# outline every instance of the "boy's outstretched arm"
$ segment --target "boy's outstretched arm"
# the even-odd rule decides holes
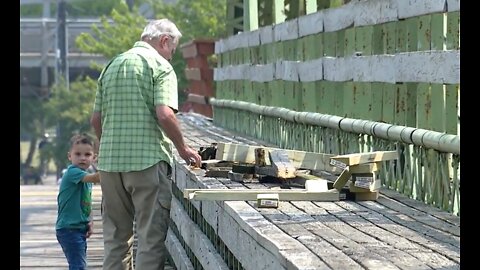
[[[100,181],[100,177],[98,172],[96,172],[94,173],[85,175],[82,180],[82,182],[93,183],[99,183]]]

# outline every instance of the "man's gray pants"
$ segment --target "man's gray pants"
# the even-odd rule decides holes
[[[171,166],[162,161],[153,166],[141,171],[123,172],[108,172],[100,171],[102,195],[102,211],[104,246],[103,270],[114,270],[133,269],[132,256],[133,241],[134,237],[133,230],[133,222],[135,218],[135,226],[138,239],[138,244],[135,261],[135,268],[141,270],[158,270],[164,268],[167,251],[164,242],[167,234],[172,194],[171,193]]]

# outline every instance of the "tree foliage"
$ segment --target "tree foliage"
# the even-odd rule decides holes
[[[44,125],[43,124],[45,112],[43,105],[43,100],[35,98],[20,98],[20,138],[27,139],[30,141],[30,147],[27,155],[24,160],[20,160],[20,166],[22,169],[22,163],[27,167],[31,165],[36,148],[37,138],[42,135]]]
[[[138,5],[143,4],[149,4],[155,18],[168,18],[176,23],[183,36],[179,43],[187,43],[194,39],[215,39],[225,36],[226,0],[178,0],[171,4],[156,0],[135,0],[134,10],[129,10],[125,0],[81,0],[67,2],[68,18],[84,16],[93,17],[100,17],[101,27],[92,24],[92,33],[81,33],[76,40],[76,45],[81,51],[96,54],[100,54],[109,59],[130,48],[139,38],[148,20],[139,13]],[[43,130],[43,122],[48,127],[57,127],[57,135],[53,141],[52,155],[57,167],[57,175],[68,163],[67,156],[69,139],[75,133],[92,133],[89,120],[92,111],[96,86],[96,79],[87,77],[79,78],[70,84],[69,90],[65,87],[65,83],[61,80],[51,88],[52,95],[48,101],[40,100],[21,100],[21,134],[31,134],[38,138]],[[172,64],[177,73],[180,103],[186,98],[182,94],[188,83],[185,77],[184,71],[186,63],[182,56],[181,49],[178,49],[173,57]],[[28,15],[40,16],[41,8],[37,6],[21,6],[21,16]],[[104,67],[94,63],[93,68],[100,70]],[[52,14],[56,14],[56,5],[51,5]]]
[[[183,35],[180,43],[186,43],[194,39],[216,39],[225,35],[226,1],[206,0],[199,1],[191,0],[177,0],[175,4],[168,4],[161,1],[149,0],[139,1],[139,2],[149,4],[155,15],[155,18],[168,18],[176,23]],[[109,17],[105,16],[101,16],[101,22],[102,28],[92,25],[92,33],[82,33],[76,40],[76,46],[85,52],[101,54],[109,59],[131,47],[135,41],[138,41],[147,21],[139,12],[136,6],[131,12],[125,3],[121,1],[112,11]],[[182,58],[181,50],[177,50],[172,61],[172,65],[177,72],[180,104],[186,99],[182,92],[187,86],[188,82],[183,71],[186,66],[186,61]],[[101,69],[101,66],[94,65],[94,68]]]
[[[145,18],[137,13],[129,12],[128,7],[124,4],[119,4],[117,9],[112,10],[110,17],[104,16],[100,16],[101,28],[96,25],[91,26],[92,33],[83,32],[76,39],[76,44],[79,49],[85,52],[91,53],[100,54],[109,59],[122,52],[131,48],[134,43],[139,40],[141,34],[147,22]]]
[[[45,112],[46,120],[51,123],[56,123],[57,130],[57,134],[53,141],[52,155],[56,165],[58,174],[60,170],[66,166],[68,162],[67,155],[69,144],[69,140],[72,135],[80,133],[93,133],[89,121],[92,111],[96,88],[96,80],[87,77],[83,78],[79,78],[75,81],[71,83],[68,90],[63,79],[52,87],[52,96],[49,101],[45,105]]]
[[[170,19],[176,23],[183,35],[182,40],[185,42],[195,39],[215,39],[225,37],[226,33],[226,1],[210,0],[204,0],[200,1],[196,0],[179,0],[174,4],[165,4],[160,1],[148,0],[148,1],[152,6],[157,18],[165,17]]]
[[[113,9],[115,7],[122,2],[126,2],[123,0],[76,0],[64,2],[66,3],[67,14],[69,18],[88,17],[98,17],[110,13]],[[42,17],[43,4],[25,4],[20,6],[20,17]],[[57,12],[57,6],[58,4],[56,0],[50,4],[50,9],[51,17],[55,17]]]

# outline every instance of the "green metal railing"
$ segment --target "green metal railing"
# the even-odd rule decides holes
[[[322,153],[341,154],[360,152],[397,150],[399,154],[399,159],[394,161],[386,161],[380,172],[383,186],[396,190],[411,197],[460,216],[460,136],[411,127],[392,125],[384,123],[342,117],[318,113],[293,111],[285,108],[265,106],[239,101],[210,98],[209,103],[215,107],[214,114],[214,122],[219,125],[231,130],[269,142],[283,148]]]

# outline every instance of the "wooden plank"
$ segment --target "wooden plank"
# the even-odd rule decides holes
[[[397,12],[396,5],[392,5],[391,1],[364,1],[356,3],[354,7],[356,14],[354,18],[354,26],[373,25],[378,25],[386,22],[393,21],[397,21]]]
[[[454,84],[460,82],[460,50],[455,51],[434,51],[420,52],[402,53],[395,55],[394,61],[396,69],[395,76],[395,82],[430,82]]]
[[[332,32],[336,31],[350,27],[354,25],[354,19],[356,14],[355,9],[352,8],[352,5],[344,5],[337,8],[331,8],[323,10],[324,16],[324,32]]]
[[[446,16],[442,13],[438,13],[440,14],[432,14],[431,17],[431,50],[443,50],[444,48],[444,44],[446,44],[446,39],[445,41],[446,36],[444,32],[444,26],[446,23]]]
[[[381,187],[381,181],[382,180],[378,179],[374,181],[366,187],[362,187],[356,186],[357,182],[350,182],[349,187],[349,191],[352,192],[356,193],[359,192],[373,192],[378,191]]]
[[[405,100],[406,100],[405,105],[406,110],[405,113],[405,126],[412,127],[417,127],[416,117],[417,111],[417,93],[418,83],[406,83],[406,89],[402,89],[407,91],[405,93],[406,97]]]
[[[384,43],[383,47],[386,54],[395,54],[396,52],[396,30],[398,23],[399,22],[389,22],[391,23],[386,23],[382,25],[383,29],[383,35],[384,33],[383,39],[383,43]]]
[[[322,57],[317,59],[309,60],[303,62],[297,63],[296,68],[297,74],[296,74],[301,82],[311,82],[321,80],[323,79],[323,61]],[[311,71],[316,71],[314,72]]]
[[[371,106],[369,109],[368,113],[368,118],[364,118],[366,119],[370,119],[374,121],[378,122],[382,121],[383,103],[383,95],[384,91],[387,87],[386,86],[391,84],[372,82],[371,85],[371,100],[370,102]],[[390,123],[392,122],[388,122],[386,123]]]
[[[431,0],[427,1],[421,0],[411,0],[407,1],[397,1],[398,9],[398,16],[400,19],[405,18],[428,14],[440,12],[444,12],[445,6],[445,0]]]
[[[321,33],[317,34],[304,37],[305,42],[304,49],[304,60],[314,60],[323,57],[323,35],[324,34]]]
[[[273,29],[274,35],[274,41],[280,41],[293,40],[298,38],[299,36],[298,22],[298,18],[296,18],[277,24],[275,24]]]
[[[417,88],[416,105],[417,103],[416,113],[417,117],[416,118],[417,128],[420,128],[430,130],[431,128],[431,113],[432,115],[431,108],[432,110],[431,101],[431,91],[430,84],[424,83],[419,83]]]
[[[211,168],[205,172],[205,176],[208,177],[220,177],[227,178],[228,176],[229,171],[231,171],[232,167],[221,167],[217,168],[213,167],[215,168]]]
[[[284,149],[287,152],[289,160],[293,163],[295,168],[300,169],[300,168],[314,170],[338,171],[329,164],[329,159],[335,155],[331,154],[326,154],[293,150]],[[216,158],[220,160],[241,162],[248,163],[255,163],[255,148],[260,148],[257,146],[228,143],[219,143],[217,147]],[[283,149],[269,147],[264,148],[269,151],[276,150],[281,150]],[[271,165],[267,161],[265,165]]]
[[[50,176],[47,176],[43,185],[20,185],[20,269],[68,269],[68,263],[56,238],[54,228],[57,215],[57,208],[56,197],[58,194],[58,185],[56,185],[55,178],[50,180]],[[87,259],[89,269],[96,270],[102,269],[104,251],[103,248],[103,239],[102,235],[103,231],[100,210],[101,190],[99,185],[94,185],[92,189],[92,216],[94,223],[94,228],[93,233],[88,240]],[[170,269],[168,266],[164,269]]]
[[[430,15],[423,15],[425,16],[421,16],[417,17],[417,51],[427,51],[432,49],[431,47],[432,35],[431,20],[432,16]]]
[[[451,265],[454,265],[460,262],[460,258],[459,237],[454,237],[453,235],[444,233],[425,224],[413,218],[403,211],[408,211],[408,208],[399,207],[403,210],[394,209],[389,211],[385,211],[385,206],[382,205],[384,196],[379,196],[376,202],[365,202],[360,204],[383,215],[387,219],[395,223],[395,226],[388,226],[389,231],[401,237],[406,235],[410,235],[409,240],[415,244],[423,246],[421,250],[425,251],[426,248],[434,252],[438,255],[448,260]],[[414,217],[422,217],[429,218],[428,213],[420,213]],[[439,269],[438,264],[433,269]],[[434,265],[438,262],[430,262]]]
[[[327,33],[323,33],[323,45],[324,55],[322,56],[328,56],[335,57],[336,55],[336,51],[335,53],[336,48],[336,44],[337,36],[336,32],[325,32]]]
[[[382,191],[382,195],[383,194],[391,200],[399,201],[399,206],[405,205],[403,207],[399,207],[397,210],[403,212],[406,207],[410,208],[413,210],[419,211],[418,214],[424,213],[428,213],[430,216],[455,227],[460,227],[460,217],[447,212],[440,209],[424,203],[420,201],[406,197],[406,196],[397,192],[393,190],[386,189]],[[459,232],[460,231],[456,229],[453,233],[455,235],[460,236]]]
[[[384,115],[383,122],[390,123],[403,126],[410,126],[406,122],[408,102],[407,97],[411,94],[407,92],[407,85],[402,83],[400,84],[387,84],[385,88],[384,95],[384,100],[385,104],[389,104],[387,96],[387,92],[390,93],[390,97],[393,101],[393,104],[391,104],[391,108],[384,110]]]
[[[378,179],[377,174],[372,172],[367,172],[369,173],[358,173],[352,174],[351,181],[356,187],[370,188],[376,179]]]
[[[248,78],[246,78],[252,80],[250,81],[261,82],[266,82],[273,81],[275,72],[275,65],[276,64],[272,63],[271,64],[261,65],[256,65],[252,66],[248,69],[246,71],[243,76],[248,76]]]
[[[372,192],[366,191],[368,192],[360,192],[354,193],[355,197],[354,198],[355,201],[373,201],[377,200],[379,196],[379,192],[377,191]]]
[[[359,205],[367,203],[372,204],[376,203],[371,201],[358,203],[347,201],[332,203],[335,207],[328,207],[328,210],[344,222],[346,226],[355,228],[355,230],[347,235],[354,240],[359,241],[363,246],[367,246],[368,252],[384,258],[400,269],[430,269],[427,257],[420,259],[415,255],[423,248],[421,246],[412,242],[407,239],[398,236],[394,230],[395,225],[389,220],[382,215],[374,212]],[[363,250],[355,246],[354,251],[359,250]],[[382,265],[379,269],[385,269]],[[440,267],[433,269],[439,269]],[[369,244],[364,244],[366,242]]]
[[[254,209],[254,202],[234,201],[190,201],[198,203],[205,219],[209,211],[208,222],[220,237],[214,236],[211,241],[221,240],[241,263],[244,269],[319,269],[298,266],[315,266],[305,264],[311,256],[318,257],[334,269],[428,269],[459,269],[459,238],[447,233],[440,239],[452,238],[454,245],[429,236],[435,229],[428,231],[429,235],[425,235],[423,229],[430,225],[420,225],[416,217],[439,216],[443,212],[431,206],[417,213],[404,215],[411,205],[424,205],[420,201],[410,200],[410,203],[403,201],[406,196],[391,192],[397,194],[398,210],[394,210],[390,205],[385,206],[376,201],[354,202],[350,201],[324,202],[297,201],[281,202],[278,209]],[[212,140],[248,143],[252,143],[252,139],[239,136],[215,127],[209,121],[198,121],[199,118],[185,115],[182,120],[192,119],[187,133],[192,142],[199,142],[204,146]],[[241,188],[265,188],[274,186],[274,183],[262,184],[244,184],[234,183],[232,187]],[[214,182],[232,182],[226,179],[206,179],[199,176],[192,179],[191,184],[209,182],[212,187]],[[197,123],[205,123],[206,134],[193,133],[198,127]],[[354,208],[349,206],[359,206],[364,204],[374,206],[375,210],[359,207]],[[202,225],[201,216],[195,215],[194,217]],[[330,208],[331,204],[338,205],[337,209]],[[445,218],[454,216],[445,212]],[[447,224],[442,218],[437,221]],[[292,262],[304,262],[296,265]]]
[[[446,48],[448,50],[458,50],[460,47],[460,14],[457,10],[456,12],[451,12],[447,13],[447,17]]]
[[[358,106],[356,106],[356,110],[358,113],[358,118],[363,119],[371,119],[370,110],[371,112],[372,104],[371,87],[371,83],[365,82],[361,82],[357,83],[358,87],[355,95],[358,102]]]
[[[172,232],[172,230],[168,230],[167,235],[167,237],[165,241],[165,245],[173,261],[176,266],[176,269],[193,270],[195,269],[189,259],[188,256],[185,251],[180,242],[177,238]]]
[[[358,262],[355,261],[329,241],[329,236],[326,240],[324,235],[332,235],[332,231],[313,219],[311,215],[304,213],[305,203],[311,208],[315,208],[316,212],[322,210],[315,206],[310,202],[293,202],[291,203],[283,203],[279,209],[268,209],[265,213],[266,218],[273,223],[278,224],[279,228],[290,235],[294,235],[298,241],[309,248],[315,255],[312,259],[317,257],[326,263],[332,269],[345,269],[358,270],[363,269]],[[312,264],[313,268],[301,268],[304,269],[325,269],[324,262]],[[347,238],[335,232],[336,237],[348,245],[350,244]],[[310,258],[304,258],[310,261]]]
[[[351,173],[347,170],[346,169],[342,171],[342,172],[335,181],[333,185],[333,187],[339,191],[343,189],[347,182],[350,178],[351,177]]]
[[[368,173],[380,171],[382,163],[380,162],[375,162],[373,163],[368,163],[355,165],[351,165],[345,168],[351,173],[353,174],[364,173]]]
[[[364,27],[359,27],[355,28],[355,51],[361,53],[361,55],[366,56],[372,55],[372,48],[373,26],[362,26]],[[380,41],[375,41],[378,42]]]
[[[360,153],[355,153],[343,155],[338,155],[331,158],[331,159],[344,164],[347,166],[354,165],[362,164],[364,163],[375,162],[398,159],[398,155],[397,151],[376,151],[372,152]]]
[[[369,82],[384,82],[395,83],[395,67],[394,63],[395,55],[374,55],[372,56],[362,56],[354,57],[351,62],[352,66],[352,77],[354,81]]]
[[[431,130],[443,133],[446,132],[446,111],[449,109],[446,107],[445,92],[445,86],[442,84],[431,84],[430,98],[431,110],[431,119],[430,130]]]
[[[193,254],[200,262],[204,266],[208,265],[215,269],[222,269],[226,270],[229,269],[221,256],[217,253],[210,252],[210,250],[215,250],[215,248],[207,237],[189,217],[187,213],[183,209],[179,201],[174,196],[172,199],[171,218],[175,224],[181,236]]]
[[[306,190],[309,191],[324,192],[328,191],[328,181],[324,179],[316,178],[318,179],[309,179],[305,180],[305,184],[304,185]]]
[[[336,82],[341,82],[353,80],[353,69],[352,62],[353,62],[351,58],[347,58],[341,57],[342,58],[332,57],[323,57],[323,72],[324,72],[323,76],[324,80]]]
[[[460,0],[447,0],[447,4],[448,12],[457,11],[461,10],[460,9]]]
[[[302,85],[302,105],[304,109],[304,111],[311,112],[317,112],[317,101],[318,91],[316,91],[316,83],[314,82],[303,82]]]
[[[300,16],[298,19],[298,23],[299,37],[302,37],[310,35],[317,34],[323,32],[323,13],[321,12],[316,12],[304,16]]]
[[[326,192],[314,192],[305,190],[269,189],[256,189],[243,190],[238,189],[236,190],[228,189],[229,190],[222,189],[184,189],[184,198],[187,198],[191,200],[207,200],[214,201],[212,200],[227,201],[255,201],[258,194],[279,194],[279,201],[289,201],[293,200],[298,201],[335,201],[339,200],[339,192],[336,190],[330,190]]]
[[[343,45],[344,50],[343,55],[347,56],[351,56],[355,55],[355,28],[349,28],[345,30],[344,34],[344,38],[343,43],[344,41],[344,47]]]
[[[273,0],[273,4],[272,11],[273,17],[272,24],[275,25],[284,22],[286,18],[286,14],[285,10],[284,1],[280,0]]]
[[[244,30],[247,32],[247,31],[251,31],[257,29],[258,29],[258,0],[245,0],[247,1],[243,1],[244,8],[243,9],[244,12],[243,19]]]
[[[458,134],[458,125],[460,121],[459,116],[459,97],[460,85],[446,85],[445,96],[445,132],[449,134]]]

